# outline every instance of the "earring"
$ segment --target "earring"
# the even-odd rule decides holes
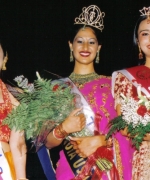
[[[70,62],[73,62],[74,61],[73,57],[73,53],[71,52],[73,52],[70,48]]]
[[[139,59],[143,59],[143,55],[140,47],[139,45]]]
[[[4,58],[2,66],[2,70],[6,70],[7,68],[6,69],[6,64],[8,60],[8,53],[6,51],[6,56]]]
[[[99,53],[99,51],[97,51],[96,59],[95,63],[97,63],[98,64],[100,60]]]

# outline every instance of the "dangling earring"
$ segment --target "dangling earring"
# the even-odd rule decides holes
[[[74,61],[73,57],[73,53],[71,52],[73,52],[70,48],[70,62],[73,62]]]
[[[4,58],[2,66],[2,70],[6,70],[7,68],[6,69],[6,64],[8,60],[8,53],[6,51],[6,56]]]
[[[140,47],[139,45],[139,59],[143,59],[143,55]]]
[[[100,60],[99,53],[99,51],[97,51],[96,59],[95,63],[97,63],[98,64]]]

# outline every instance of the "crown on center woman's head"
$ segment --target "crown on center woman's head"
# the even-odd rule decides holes
[[[150,6],[148,7],[143,7],[143,9],[139,10],[141,12],[141,16],[147,16],[147,22],[149,25],[150,21]]]
[[[75,23],[73,24],[83,24],[84,26],[88,25],[96,28],[102,31],[104,28],[103,22],[103,18],[105,15],[105,13],[103,12],[101,12],[100,8],[98,6],[94,5],[90,5],[90,6],[86,8],[85,6],[82,10],[82,13],[79,15],[80,16],[75,18]]]

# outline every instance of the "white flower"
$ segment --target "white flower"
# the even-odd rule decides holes
[[[15,79],[14,77],[14,81],[16,81],[19,87],[23,88],[26,92],[28,92],[32,93],[34,90],[34,84],[32,83],[28,83],[28,79],[26,78],[22,75],[19,76],[18,75]]]
[[[146,97],[141,94],[141,88],[140,84],[137,88],[137,92],[139,100],[140,101],[136,101],[134,98],[130,97],[130,98],[125,97],[121,92],[120,96],[124,99],[121,100],[121,107],[122,117],[127,124],[132,124],[134,128],[140,125],[141,124],[143,124],[145,127],[150,121],[150,113],[148,112],[145,113],[144,116],[141,116],[141,115],[137,113],[137,111],[141,105],[144,105],[148,111],[150,108],[150,102]]]

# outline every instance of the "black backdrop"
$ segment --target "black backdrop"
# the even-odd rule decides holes
[[[31,82],[36,78],[35,71],[39,71],[43,77],[49,77],[49,73],[43,73],[45,69],[62,76],[66,76],[73,70],[73,63],[69,63],[69,56],[68,39],[66,37],[66,28],[73,24],[74,20],[81,12],[82,7],[94,4],[98,5],[105,14],[104,20],[103,41],[100,64],[96,66],[97,73],[109,75],[115,70],[122,68],[131,66],[137,63],[137,60],[133,56],[133,45],[132,40],[134,25],[140,14],[138,9],[142,9],[145,6],[150,6],[147,0],[80,0],[40,0],[42,1],[34,0],[14,0],[10,1],[6,0],[0,2],[0,36],[6,45],[9,56],[9,60],[7,64],[7,71],[3,73],[3,80],[14,82],[12,80],[15,76],[23,74],[28,77]]]
[[[9,55],[9,60],[7,64],[7,71],[2,73],[1,74],[3,80],[8,83],[8,81],[12,83],[15,76],[23,74],[31,81],[36,80],[35,71],[39,71],[41,75],[48,78],[53,76],[43,70],[45,69],[61,76],[67,76],[72,72],[73,64],[69,62],[69,56],[68,39],[66,37],[66,28],[73,24],[74,20],[81,12],[82,7],[92,5],[90,4],[95,4],[100,7],[102,11],[106,14],[104,18],[103,43],[101,53],[100,64],[96,65],[95,67],[98,73],[109,75],[115,70],[135,65],[138,62],[133,53],[133,45],[132,41],[133,37],[133,30],[137,20],[140,15],[139,10],[146,6],[150,6],[150,0],[39,0],[0,0],[0,36],[5,44]],[[34,179],[43,180],[44,176],[42,175],[38,160],[35,154],[30,153],[28,157],[27,169],[29,178]]]

